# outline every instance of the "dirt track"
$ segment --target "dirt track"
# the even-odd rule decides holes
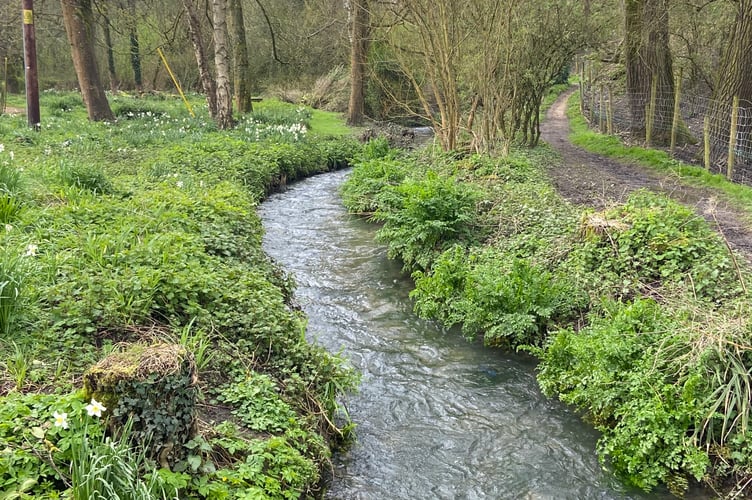
[[[725,236],[731,247],[744,254],[748,261],[752,263],[752,226],[744,221],[741,212],[728,204],[721,193],[712,189],[687,186],[676,176],[658,174],[638,165],[618,161],[588,152],[573,145],[569,140],[569,123],[566,115],[567,101],[573,90],[561,95],[547,113],[541,127],[542,139],[559,152],[563,160],[561,164],[550,169],[549,174],[558,191],[567,199],[574,203],[594,207],[599,209],[612,203],[622,201],[633,191],[643,188],[666,194],[692,208],[706,219]]]

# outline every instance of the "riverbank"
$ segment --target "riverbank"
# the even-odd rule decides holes
[[[332,447],[349,438],[350,425],[336,398],[356,386],[357,376],[346,361],[305,340],[306,319],[292,302],[294,283],[261,249],[261,225],[255,210],[262,197],[298,178],[343,167],[361,150],[355,139],[317,137],[311,110],[266,101],[232,131],[218,132],[196,100],[199,117],[191,118],[178,102],[162,98],[112,98],[118,123],[88,123],[79,95],[49,92],[42,97],[42,132],[29,131],[22,117],[0,116],[0,292],[0,450],[0,493],[16,498],[59,498],[62,493],[85,499],[97,487],[109,499],[119,487],[131,498],[230,497],[253,494],[275,499],[319,495],[322,472],[327,466]],[[128,436],[139,442],[151,441],[144,451],[127,446]]]
[[[353,213],[367,214],[382,225],[377,235],[415,280],[415,311],[448,327],[458,325],[467,338],[481,338],[489,346],[530,351],[540,359],[538,380],[544,392],[580,409],[602,434],[597,451],[627,483],[649,490],[663,483],[679,496],[695,483],[725,492],[744,489],[752,457],[748,448],[749,384],[749,272],[743,258],[729,252],[726,242],[693,212],[662,195],[637,190],[623,202],[595,210],[569,204],[555,191],[546,172],[562,167],[559,158],[545,147],[516,152],[504,160],[474,156],[459,158],[430,150],[409,156],[384,149],[382,158],[358,164],[343,190],[343,199]]]

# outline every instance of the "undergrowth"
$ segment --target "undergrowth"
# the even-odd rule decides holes
[[[539,357],[539,381],[544,392],[578,408],[602,432],[597,452],[628,483],[649,490],[663,484],[680,497],[695,482],[726,491],[749,480],[752,455],[748,437],[752,367],[747,286],[751,275],[743,259],[734,255],[701,217],[665,196],[643,191],[634,193],[625,203],[596,212],[575,207],[562,200],[546,180],[545,167],[558,160],[545,148],[513,152],[508,158],[442,155],[430,150],[408,156],[392,155],[360,161],[343,188],[343,200],[354,213],[375,213],[375,220],[385,223],[377,234],[415,279],[415,312],[449,327],[458,326],[468,339],[482,338],[486,345],[527,351]]]
[[[71,421],[86,404],[75,383],[87,368],[125,343],[150,345],[171,339],[190,350],[205,414],[180,416],[185,422],[210,421],[177,455],[185,457],[180,466],[167,471],[148,457],[131,465],[128,476],[145,484],[159,483],[163,493],[144,493],[144,498],[296,498],[320,495],[321,472],[329,460],[332,447],[348,440],[352,428],[337,398],[357,385],[357,376],[345,360],[305,341],[306,319],[292,303],[293,282],[261,249],[261,223],[254,209],[265,195],[299,178],[344,167],[360,152],[360,144],[347,137],[310,136],[311,111],[274,102],[263,103],[234,130],[221,134],[208,119],[205,106],[193,98],[198,117],[191,119],[178,101],[159,96],[154,98],[113,97],[118,123],[89,123],[79,97],[50,91],[42,96],[44,122],[41,133],[30,132],[21,118],[0,115],[0,245],[0,427],[0,498],[57,498],[75,493],[70,484],[89,484],[105,477],[97,465],[132,461],[120,442],[102,440],[104,427],[89,426],[88,435]],[[89,445],[90,463],[77,480],[71,476],[72,441]],[[121,413],[122,400],[102,416],[106,419]],[[143,425],[157,429],[170,424],[156,418]],[[63,413],[72,425],[60,428]]]

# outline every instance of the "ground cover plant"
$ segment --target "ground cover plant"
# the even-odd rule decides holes
[[[410,154],[387,154],[359,163],[343,187],[343,199],[353,212],[364,214],[383,224],[378,234],[415,280],[415,312],[449,327],[457,325],[468,339],[481,338],[487,345],[528,351],[540,359],[538,380],[544,392],[576,407],[602,434],[597,447],[602,460],[628,483],[649,490],[663,484],[680,497],[694,484],[732,494],[749,480],[752,460],[749,446],[750,380],[749,271],[741,257],[731,254],[723,239],[699,216],[666,196],[637,190],[624,202],[599,210],[579,208],[563,200],[548,182],[545,171],[560,160],[545,147],[514,152],[505,158],[452,155],[428,150]],[[451,230],[457,223],[471,229],[471,235]],[[415,236],[440,231],[437,239]]]
[[[0,116],[0,248],[0,477],[1,498],[90,498],[97,493],[107,498],[296,498],[319,495],[331,447],[347,440],[350,427],[337,397],[356,386],[357,377],[346,361],[305,340],[306,320],[291,303],[294,282],[261,251],[261,225],[254,209],[264,195],[297,178],[346,166],[361,147],[351,138],[310,134],[313,114],[303,107],[263,102],[232,131],[219,133],[196,99],[197,118],[191,118],[176,99],[113,97],[117,123],[88,123],[80,98],[68,93],[47,92],[42,95],[43,123],[39,133],[27,129],[23,117]],[[159,390],[171,393],[169,398],[158,398]]]

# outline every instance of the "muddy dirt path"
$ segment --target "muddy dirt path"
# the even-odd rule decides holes
[[[541,127],[541,138],[562,155],[562,162],[549,170],[549,175],[560,194],[573,203],[600,209],[613,203],[622,201],[633,191],[643,188],[663,193],[691,207],[701,215],[727,239],[731,247],[740,252],[752,263],[752,224],[745,222],[741,212],[729,204],[720,192],[712,189],[689,186],[682,183],[678,176],[656,173],[638,165],[614,160],[584,150],[573,145],[569,140],[569,123],[566,115],[567,101],[574,89],[561,95],[547,113]]]

